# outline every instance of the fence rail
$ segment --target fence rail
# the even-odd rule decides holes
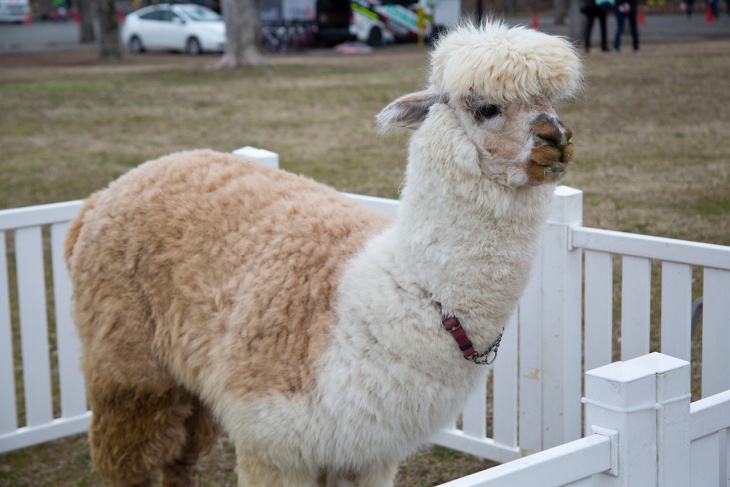
[[[500,485],[512,487],[533,487],[537,484],[536,479],[540,479],[539,487],[558,487],[579,481],[611,469],[611,437],[594,433],[593,435],[526,457],[506,463],[472,475],[443,484],[439,487],[492,487]]]

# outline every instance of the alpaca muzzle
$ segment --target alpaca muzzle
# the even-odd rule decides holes
[[[531,181],[535,184],[557,179],[565,172],[567,166],[575,157],[575,147],[571,141],[573,134],[569,127],[563,123],[556,117],[541,113],[535,120],[532,130],[534,145],[531,151],[531,158],[526,170]]]

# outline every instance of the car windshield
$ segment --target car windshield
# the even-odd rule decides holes
[[[221,16],[215,12],[209,9],[203,7],[197,6],[181,6],[177,7],[191,20],[196,21],[221,21]]]

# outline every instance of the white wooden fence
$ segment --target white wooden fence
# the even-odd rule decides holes
[[[703,397],[730,389],[730,248],[713,245],[586,228],[582,226],[582,192],[569,187],[558,187],[530,282],[506,330],[495,366],[484,370],[484,381],[474,392],[459,419],[435,437],[433,442],[503,463],[576,440],[593,445],[588,449],[601,450],[604,439],[582,439],[581,404],[584,371],[612,363],[614,335],[620,335],[619,359],[628,360],[656,350],[689,362],[693,356],[690,317],[693,298],[703,296],[701,371]],[[0,211],[0,453],[86,430],[89,420],[82,378],[78,368],[79,345],[70,317],[71,288],[62,258],[62,244],[67,224],[77,214],[81,201]],[[661,296],[660,348],[651,350],[650,333],[652,286],[652,262],[661,267]],[[357,195],[347,195],[392,215],[398,214],[398,201]],[[279,164],[276,154],[249,148],[239,153],[273,166]],[[620,328],[614,331],[613,296],[621,298]],[[693,285],[693,272],[702,274],[701,285]],[[620,286],[614,284],[618,274],[614,261],[621,264]],[[44,260],[51,260],[51,272],[45,274]],[[47,303],[53,303],[54,314],[49,321]],[[13,356],[19,348],[21,357]]]
[[[685,487],[726,486],[729,480],[727,442],[730,425],[730,390],[690,404],[690,362],[659,353],[652,353],[623,362],[615,362],[586,373],[585,419],[588,436],[445,484],[439,487],[554,487],[562,486]]]

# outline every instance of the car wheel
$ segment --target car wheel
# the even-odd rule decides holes
[[[202,50],[200,43],[194,36],[187,41],[185,50],[187,54],[192,55],[197,55],[201,54]]]
[[[131,37],[128,43],[128,48],[130,52],[136,54],[141,53],[146,51],[140,39],[136,35]]]
[[[380,46],[382,43],[382,30],[378,27],[373,27],[369,33],[367,44],[370,46]]]

